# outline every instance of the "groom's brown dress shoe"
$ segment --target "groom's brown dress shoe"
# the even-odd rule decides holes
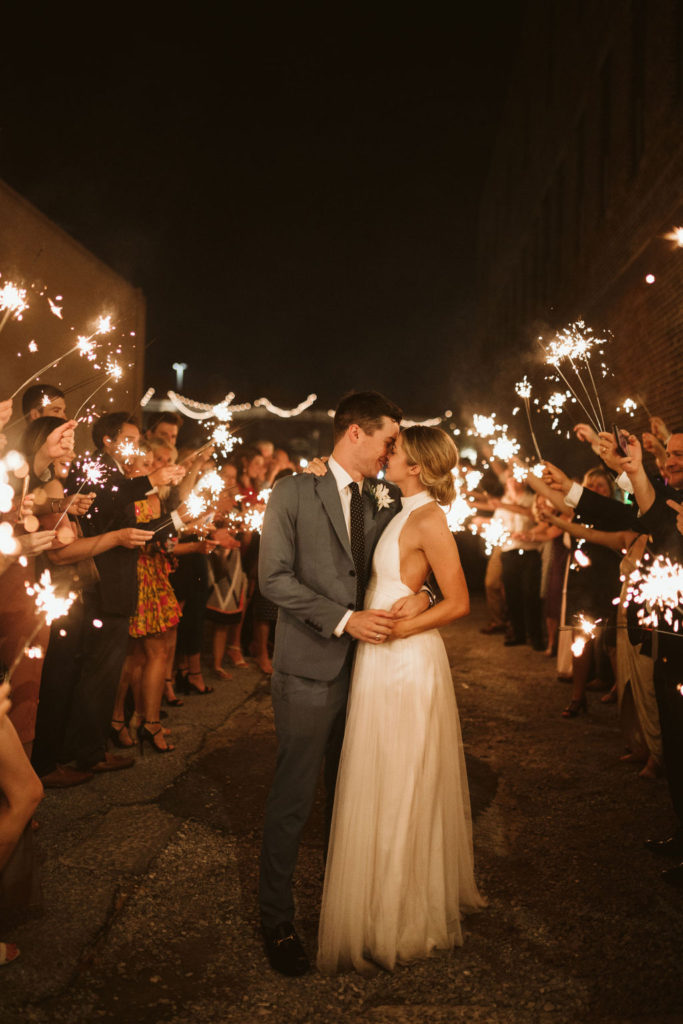
[[[290,922],[282,922],[273,929],[263,929],[266,952],[272,968],[282,974],[293,977],[297,977],[307,973],[310,968],[310,964],[293,926]]]

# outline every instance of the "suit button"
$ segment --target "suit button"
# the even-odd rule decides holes
[[[355,577],[356,575],[356,573],[354,569],[350,569],[352,570],[349,570],[349,576],[351,577]]]

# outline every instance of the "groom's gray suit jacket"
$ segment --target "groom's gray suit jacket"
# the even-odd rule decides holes
[[[303,474],[282,479],[274,488],[266,509],[259,554],[259,584],[262,594],[279,607],[273,663],[277,672],[324,681],[334,679],[340,672],[352,641],[347,633],[338,638],[333,633],[346,611],[355,609],[356,574],[336,480],[331,471],[322,477]],[[393,499],[388,508],[378,509],[373,491],[378,481],[366,478],[362,491],[365,529],[366,582],[375,545],[385,526],[401,508],[400,493],[393,485],[384,483]]]

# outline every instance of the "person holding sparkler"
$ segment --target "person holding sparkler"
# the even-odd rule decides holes
[[[663,839],[650,839],[645,843],[652,852],[676,858],[679,863],[663,872],[663,879],[678,888],[683,888],[683,609],[680,598],[681,589],[672,578],[674,597],[659,619],[653,637],[654,683],[661,725],[663,760],[677,825],[673,834]],[[639,507],[641,528],[650,532],[655,553],[667,556],[675,562],[672,572],[681,573],[683,564],[683,535],[679,530],[679,519],[683,505],[683,431],[671,433],[666,446],[667,456],[664,468],[668,484],[656,488],[643,469],[641,445],[633,434],[628,437],[625,457],[619,457],[614,440],[609,434],[601,434],[606,457],[617,460],[632,482],[634,495]],[[662,594],[662,603],[666,605],[666,594]]]
[[[64,420],[67,418],[65,393],[59,388],[49,384],[37,384],[29,387],[22,396],[22,410],[25,421],[31,421],[44,416],[56,417]]]
[[[613,602],[619,591],[619,560],[616,551],[588,542],[574,546],[567,571],[566,621],[578,623],[591,622],[588,632],[580,626],[574,627],[572,651],[572,691],[570,703],[561,714],[566,718],[572,718],[587,710],[586,689],[597,651],[596,639],[605,629],[605,644],[615,657],[616,645],[615,626],[616,612]],[[581,519],[595,522],[595,516],[586,512],[586,508],[606,509],[609,516],[613,510],[623,509],[622,524],[625,528],[633,523],[633,513],[613,499],[613,486],[611,478],[601,466],[587,472],[581,485],[572,486],[572,482],[561,470],[545,462],[543,481],[530,472],[527,477],[529,485],[566,515],[567,507],[574,507]]]
[[[75,759],[78,770],[101,772],[129,768],[133,763],[131,759],[107,753],[106,749],[116,692],[127,648],[129,620],[137,604],[137,563],[139,542],[130,546],[97,553],[94,557],[100,579],[84,592],[85,630],[80,674],[74,690],[74,698],[65,744],[68,757]],[[124,464],[134,459],[140,434],[139,429],[131,416],[124,412],[104,414],[94,425],[92,434],[97,454],[94,465],[81,465],[80,471],[99,470],[98,482],[94,486],[96,496],[88,517],[83,520],[83,532],[90,537],[116,530],[136,527],[133,503],[144,499],[149,491],[180,479],[183,473],[173,466],[135,479],[126,479]],[[139,531],[143,544],[153,538],[153,531]]]

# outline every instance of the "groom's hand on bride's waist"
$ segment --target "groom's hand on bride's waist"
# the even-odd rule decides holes
[[[391,634],[394,618],[391,613],[380,610],[370,609],[352,613],[345,625],[344,631],[354,638],[366,642],[375,644],[384,642]]]

